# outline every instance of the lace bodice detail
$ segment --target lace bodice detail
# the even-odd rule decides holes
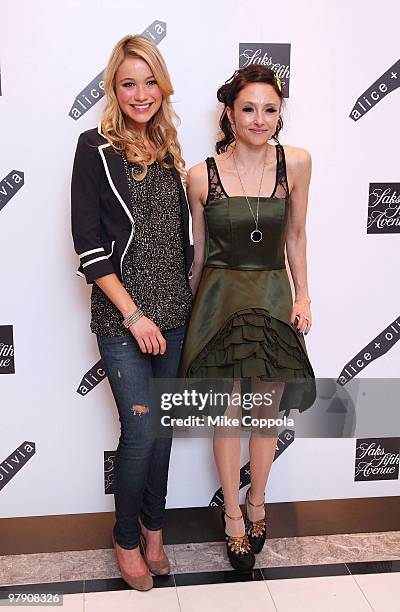
[[[289,192],[286,168],[286,163],[284,149],[281,144],[276,144],[276,180],[274,189],[271,195],[267,196],[261,193],[259,197],[266,197],[284,199],[289,199]],[[214,157],[210,157],[206,159],[206,163],[208,172],[208,192],[207,203],[213,200],[217,200],[229,197],[223,186]]]
[[[208,157],[206,161],[208,173],[208,190],[207,203],[211,200],[216,200],[228,197],[227,196],[224,190],[220,179],[215,160],[213,157]]]

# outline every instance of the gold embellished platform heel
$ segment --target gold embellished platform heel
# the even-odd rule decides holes
[[[254,504],[250,501],[249,496],[250,487],[246,493],[245,503],[246,511],[246,520],[245,518],[246,531],[253,553],[257,554],[261,551],[264,545],[266,537],[266,525],[265,510],[264,513],[264,518],[260,519],[256,521],[251,521],[248,517],[248,509],[247,511],[248,504],[254,507],[258,507],[265,506],[264,500],[261,504]]]
[[[230,536],[225,532],[225,536],[227,547],[227,553],[231,566],[235,569],[241,571],[248,571],[253,568],[255,561],[255,557],[252,551],[246,531],[243,536]],[[225,531],[226,525],[225,516],[232,520],[240,520],[244,517],[232,517],[223,510],[222,515],[222,520]]]

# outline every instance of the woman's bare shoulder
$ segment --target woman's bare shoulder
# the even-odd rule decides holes
[[[188,172],[189,179],[191,179],[195,181],[200,180],[205,177],[207,176],[207,166],[205,161],[203,161],[196,164],[189,169]]]
[[[197,164],[196,164],[189,169],[188,174],[188,187],[189,191],[193,194],[197,193],[203,201],[206,196],[208,189],[208,176],[207,165],[205,161],[203,161]]]
[[[291,146],[292,145],[282,145],[284,149],[285,154],[285,158],[287,165],[293,169],[302,168],[306,167],[311,166],[311,156],[308,150],[304,148]]]

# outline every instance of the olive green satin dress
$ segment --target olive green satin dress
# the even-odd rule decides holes
[[[229,197],[222,185],[214,158],[208,158],[209,193],[204,211],[206,228],[206,251],[204,267],[193,305],[182,352],[180,378],[213,379],[233,379],[258,377],[263,380],[286,380],[285,389],[279,408],[287,413],[292,409],[303,411],[312,405],[315,399],[315,376],[308,357],[304,338],[293,329],[290,323],[292,308],[292,293],[285,265],[285,232],[288,218],[289,196],[283,146],[276,145],[276,184],[271,197],[260,197],[259,214],[259,228],[264,235],[260,243],[252,242],[250,235],[256,226],[245,197],[240,196]],[[258,198],[250,197],[249,201],[255,213]]]

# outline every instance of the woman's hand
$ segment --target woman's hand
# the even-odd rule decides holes
[[[295,300],[293,306],[291,318],[291,323],[293,327],[294,327],[298,334],[306,334],[310,331],[312,324],[312,318],[310,308],[310,300]]]
[[[141,316],[138,320],[129,327],[129,330],[138,343],[140,348],[143,353],[147,353],[155,355],[163,355],[166,350],[166,342],[158,326],[145,316]]]

